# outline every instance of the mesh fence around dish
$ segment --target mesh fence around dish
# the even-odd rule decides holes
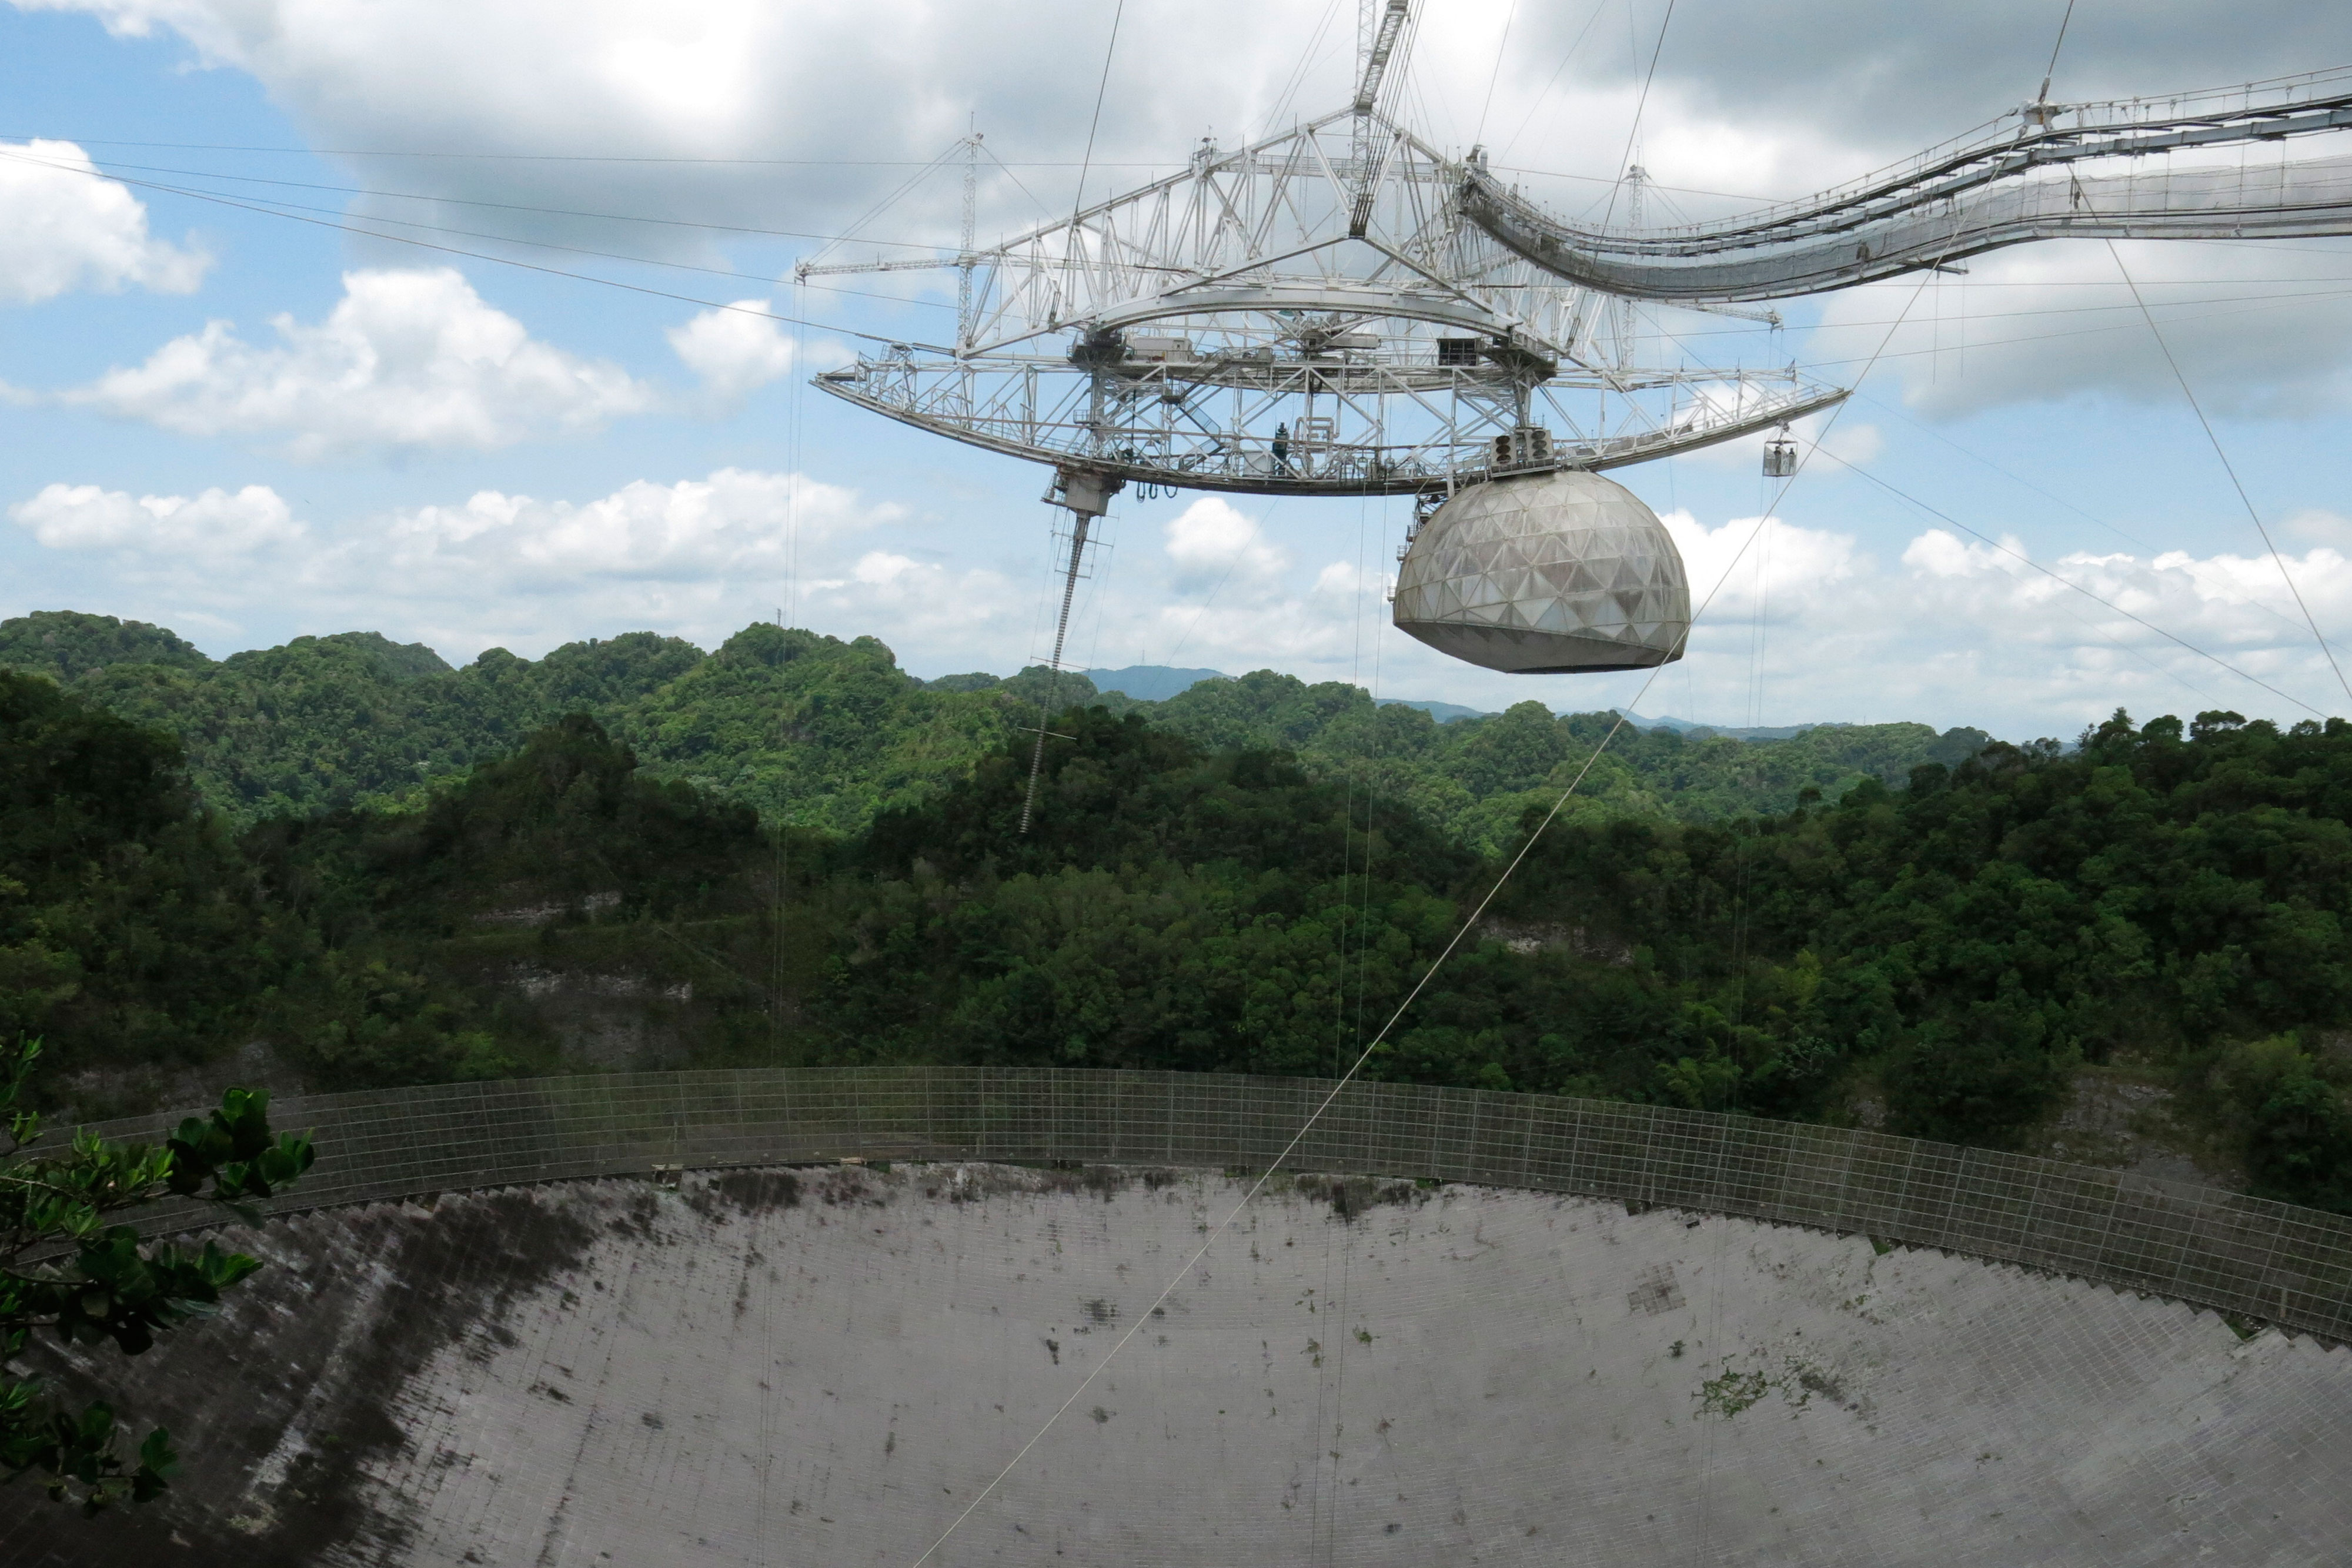
[[[895,1067],[614,1074],[288,1098],[272,1108],[276,1125],[314,1131],[319,1164],[278,1211],[572,1178],[833,1159],[964,1158],[1022,1163],[1098,1163],[1261,1170],[1268,1166],[1535,1188],[1850,1232],[2068,1274],[2181,1299],[2338,1340],[2352,1339],[2352,1219],[2263,1200],[2044,1160],[1861,1132],[1613,1103],[1369,1082],[1349,1083],[1206,1074],[1035,1069]],[[218,1222],[214,1208],[172,1203],[143,1215],[141,1228],[156,1235]],[[101,1124],[92,1129],[111,1137],[155,1140],[178,1121],[156,1116]]]

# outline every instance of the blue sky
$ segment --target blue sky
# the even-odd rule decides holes
[[[793,329],[478,259],[403,246],[149,188],[152,182],[500,235],[443,243],[708,299],[796,305],[789,267],[817,242],[675,225],[840,233],[974,122],[1013,170],[983,186],[982,229],[1002,233],[1071,199],[1092,96],[1106,17],[1075,3],[980,12],[891,0],[877,5],[357,4],[345,0],[70,0],[0,10],[0,612],[70,607],[163,622],[216,653],[347,628],[428,642],[454,660],[650,626],[709,644],[776,611],[837,636],[879,635],[919,674],[1013,668],[1043,653],[1048,547],[1041,471],[878,422],[801,387],[856,331],[938,334],[940,305],[809,290],[794,370]],[[2120,705],[2142,715],[2221,706],[2287,719],[2348,705],[2100,246],[2007,251],[1922,291],[1906,282],[1796,305],[1776,345],[1754,332],[1708,342],[1847,368],[1888,349],[1828,437],[1829,452],[2285,693],[2242,680],[1827,462],[1813,463],[1642,707],[1723,724],[1900,719],[2063,736]],[[2000,3],[1931,18],[1856,3],[1756,9],[1694,0],[1677,9],[1643,113],[1639,156],[1688,211],[1720,192],[1790,196],[1890,161],[2031,96],[2062,6]],[[1277,668],[1417,698],[1591,708],[1633,700],[1641,677],[1503,677],[1444,661],[1385,626],[1378,588],[1404,520],[1397,506],[1190,498],[1122,503],[1076,620],[1077,661]],[[2337,242],[2124,246],[2305,598],[2332,637],[2352,642],[2351,251]],[[1647,0],[1517,14],[1507,3],[1458,6],[1416,48],[1412,113],[1445,146],[1507,126],[1517,164],[1588,177],[1614,168],[1662,5]],[[1140,178],[1210,131],[1229,138],[1343,96],[1351,9],[1138,6],[1113,59],[1091,193]],[[2078,6],[2053,92],[2081,97],[2202,86],[2352,62],[2352,19],[2311,5]],[[1670,521],[1703,590],[1752,530],[1762,496],[1750,445],[1617,475]],[[930,244],[954,232],[952,177],[906,192],[865,233]],[[1682,314],[1661,323],[1678,334],[1736,325]],[[545,208],[674,220],[669,225],[562,216]],[[1546,200],[1591,186],[1528,176]]]

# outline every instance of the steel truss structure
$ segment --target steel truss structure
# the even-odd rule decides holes
[[[2152,99],[2028,105],[1901,164],[1801,201],[1776,204],[1727,220],[1631,231],[1560,224],[1503,185],[1475,154],[1464,166],[1459,196],[1465,216],[1499,244],[1559,278],[1652,300],[1761,300],[1843,287],[2029,241],[2063,237],[2213,239],[2303,237],[2352,234],[2352,157],[2224,163],[2199,157],[2352,127],[2352,68]]]
[[[1605,293],[1552,276],[1471,224],[1459,194],[1464,170],[1391,119],[1362,91],[1352,106],[1232,152],[1203,144],[1184,172],[985,250],[940,260],[803,267],[800,275],[953,266],[968,278],[952,349],[902,345],[815,378],[823,391],[915,426],[992,450],[1128,483],[1263,494],[1384,495],[1442,493],[1502,470],[1613,468],[1778,426],[1843,397],[1792,369],[1724,372],[1637,365],[1633,321]]]
[[[972,244],[970,162],[962,250],[937,260],[802,266],[798,276],[947,267],[960,272],[958,329],[952,346],[903,344],[815,378],[823,391],[926,431],[1055,467],[1057,504],[1097,504],[1126,483],[1275,495],[1438,495],[1498,474],[1633,465],[1784,424],[1845,395],[1790,367],[1724,372],[1638,363],[1638,303],[1668,303],[1779,322],[1737,304],[1842,287],[2031,240],[2065,235],[2206,238],[2352,234],[2352,157],[2218,166],[2210,154],[2352,127],[2352,69],[2161,99],[2030,105],[1900,165],[1820,194],[1716,222],[1658,227],[1643,224],[1641,171],[1632,169],[1610,209],[1624,227],[1560,223],[1496,178],[1479,151],[1451,160],[1385,109],[1410,28],[1407,0],[1387,0],[1360,19],[1359,90],[1346,108],[1232,152],[1203,142],[1182,172],[983,250]]]

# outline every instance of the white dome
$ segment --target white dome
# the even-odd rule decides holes
[[[1653,667],[1680,658],[1690,618],[1687,578],[1679,553],[1654,511],[1623,486],[1589,472],[1564,470],[1540,476],[1481,483],[1460,491],[1427,520],[1401,564],[1391,618],[1399,628],[1449,656],[1510,674],[1592,673]]]

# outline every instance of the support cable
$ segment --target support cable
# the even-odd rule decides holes
[[[1584,39],[1612,0],[1596,0],[1594,6],[1561,59],[1509,141],[1504,143],[1497,158],[1507,156],[1509,150],[1523,136],[1544,100],[1573,58]],[[1542,172],[1513,169],[1497,161],[1491,163],[1491,167],[1517,172]],[[1600,177],[1570,175],[1566,178],[1596,179]]]
[[[1097,91],[1074,199],[1071,223],[1074,228],[1083,209],[1085,186],[1091,166],[1091,160],[1120,25],[1123,16],[1124,0],[1118,0],[1097,87]]]
[[[1607,230],[1613,213],[1618,194],[1623,184],[1623,172],[1631,162],[1640,127],[1674,10],[1675,0],[1668,0],[1650,60],[1639,92],[1623,153],[1619,162],[1619,181],[1611,190],[1608,204],[1601,226]]]
[[[1281,124],[1307,75],[1319,59],[1324,38],[1339,12],[1341,0],[1329,0],[1318,25],[1308,37],[1307,41],[1282,89],[1274,99],[1272,108],[1261,122],[1258,133],[1244,139],[1245,144],[1270,135]]]
[[[808,240],[836,244],[855,242],[901,249],[938,251],[938,243],[878,239],[852,234],[835,235],[693,220],[556,207],[247,175],[216,171],[110,162],[103,173],[121,170],[145,174],[229,182],[242,185],[260,185],[346,196],[426,203],[436,205],[684,229],[718,234]],[[9,149],[7,156],[38,162],[24,152]],[[81,172],[74,165],[49,163],[49,167]],[[938,167],[938,160],[922,166],[924,172]]]
[[[2113,601],[2047,567],[2011,547],[1922,500],[1860,465],[1824,450],[1819,455],[1923,512],[1958,529],[1991,548],[2192,653],[2318,717],[2327,717],[2323,711]]]
[[[347,221],[310,216],[225,195],[108,174],[49,162],[43,165],[88,178],[175,195],[394,244],[606,287],[628,292],[791,325],[801,325],[885,345],[902,345],[944,355],[953,351],[946,347],[803,319],[740,304],[719,301],[373,229]],[[16,162],[43,162],[18,158]]]
[[[2246,512],[2256,529],[2320,650],[2348,700],[2352,702],[2352,679],[2348,679],[2237,472],[2113,240],[2105,243],[2167,363],[2190,407]]]
[[[806,260],[814,261],[828,253],[835,246],[851,242],[866,225],[879,217],[930,174],[942,166],[963,142],[959,139],[908,177],[888,194],[872,205],[866,213],[848,226],[845,234],[832,241]]]
[[[1052,719],[1053,704],[1057,698],[1063,653],[1076,586],[1079,577],[1091,517],[1083,511],[1073,511],[1074,524],[1045,699],[1041,703],[1037,734],[1018,833],[1025,837],[1031,824],[1042,766],[1042,758]]]
[[[1674,643],[1669,659],[1651,668],[1630,705],[1619,708],[1610,727],[1493,883],[1378,1031],[1229,1212],[1208,1234],[1160,1292],[1033,1434],[908,1568],[922,1568],[1027,1457],[1167,1301],[1289,1159],[1397,1027],[1402,1019],[1484,917],[1488,909],[1626,724],[1628,710],[1636,710],[1667,664],[1686,646],[1693,628],[1721,592],[1760,531],[1760,517]],[[1768,516],[1778,507],[1820,447],[1817,444],[1801,456],[1796,469],[1782,484]],[[1844,410],[1842,403],[1822,425],[1825,436]],[[1882,351],[1903,324],[1900,317],[1881,341]],[[1911,297],[1914,304],[1927,283],[1924,277]]]
[[[480,231],[373,214],[358,221],[398,228],[672,270],[743,280],[772,290],[777,279],[770,273],[753,272],[595,248],[488,231]],[[330,222],[346,217],[339,208],[314,205],[261,195],[246,195],[241,202],[232,193],[215,193],[100,172],[97,177],[145,190],[236,205],[263,214],[302,221],[300,214],[325,214]],[[953,308],[940,302],[875,293],[835,286],[811,285],[824,292],[882,300],[888,303],[921,308]],[[89,177],[93,171],[33,158],[0,148],[0,157],[62,172]],[[377,229],[352,227],[347,232],[375,238],[404,243],[403,235],[385,234]],[[927,269],[935,267],[943,269],[954,264],[947,261],[920,263]],[[912,242],[870,241],[865,243],[900,245]],[[554,211],[551,209],[510,208],[520,211]],[[469,204],[477,205],[501,205],[494,204]],[[593,277],[590,281],[609,282]]]
[[[1508,40],[1516,16],[1517,0],[1511,0],[1511,4],[1507,6],[1495,61],[1492,68],[1475,131],[1472,140],[1474,145],[1482,145],[1484,127],[1490,110],[1501,67],[1507,56]]]
[[[1862,398],[1883,414],[1902,421],[1918,432],[2008,480],[2155,556],[2165,552],[2160,548],[2013,471],[1980,453],[1910,417],[1900,409],[1874,398]],[[2294,618],[2257,599],[2244,596],[2234,582],[2218,581],[2207,574],[2200,564],[2192,560],[2182,568],[2208,585],[2232,596],[2232,600],[2292,627],[2296,624]]]
[[[2067,1],[2036,100],[2037,105],[2047,103],[2055,68],[2075,4],[2075,0]]]
[[[1045,699],[1041,704],[1035,743],[1017,833],[1025,838],[1033,819],[1045,743],[1049,735],[1053,706],[1058,696],[1061,665],[1073,600],[1092,517],[1086,512],[1073,509],[1074,524]],[[1082,246],[1079,216],[1083,210],[1085,190],[1124,8],[1124,0],[1118,0],[1098,80],[1097,95],[1074,200],[1069,233],[1070,262],[1076,264]]]

